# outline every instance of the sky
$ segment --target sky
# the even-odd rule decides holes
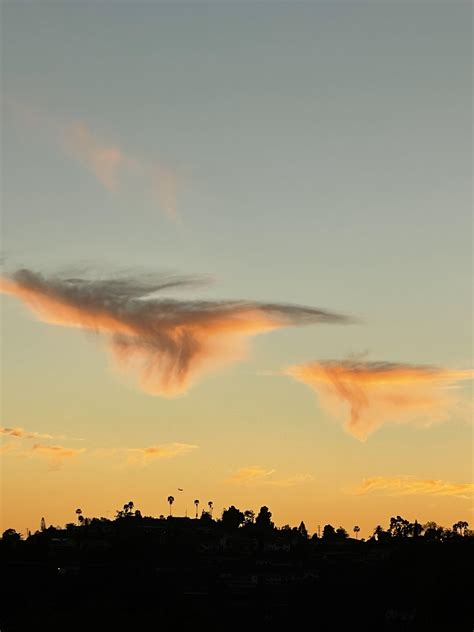
[[[174,515],[194,515],[193,499],[214,503],[214,517],[232,503],[243,510],[268,505],[277,525],[305,523],[311,533],[328,523],[369,536],[377,524],[386,525],[392,515],[449,525],[461,519],[472,523],[472,256],[471,5],[466,2],[271,2],[38,2],[2,2],[1,53],[2,279],[1,529],[36,530],[43,515],[48,525],[74,521],[77,506],[88,516],[111,516],[130,499],[146,515],[168,514],[167,496],[175,496]]]

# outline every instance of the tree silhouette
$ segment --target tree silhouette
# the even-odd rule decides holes
[[[172,504],[173,504],[175,499],[174,498],[173,496],[169,496],[168,499],[167,498],[170,507],[169,514],[171,517],[172,513]]]
[[[390,540],[391,538],[391,534],[389,531],[385,531],[381,525],[377,525],[373,533],[373,535],[372,539],[376,540],[377,542],[384,543]]]
[[[357,540],[358,538],[358,534],[360,531],[360,527],[356,525],[357,526],[354,526],[353,530],[355,534]]]
[[[231,531],[238,529],[240,525],[244,522],[245,517],[243,512],[242,512],[234,506],[230,506],[229,508],[224,510],[223,512],[221,521],[223,526],[226,530]]]
[[[274,524],[271,520],[272,514],[269,510],[267,506],[262,506],[255,520],[255,525],[259,531],[270,531],[274,528]]]
[[[441,539],[441,536],[443,532],[443,527],[440,527],[435,521],[429,521],[423,525],[424,537],[429,540],[437,540]]]
[[[390,522],[389,531],[392,537],[403,538],[407,537],[413,533],[413,525],[407,520],[398,515],[397,517],[391,517]]]
[[[78,522],[81,523],[82,521],[81,522],[82,509],[78,508],[75,511],[75,512],[78,517]]]
[[[43,532],[46,530],[46,525],[45,518],[43,517],[41,518],[40,527],[40,531]]]
[[[336,535],[336,532],[334,528],[331,524],[324,525],[322,537],[325,540],[331,540],[335,539]]]
[[[464,535],[465,531],[469,525],[466,521],[459,521],[455,523],[454,523],[452,528],[453,532],[458,534],[462,536]]]
[[[419,537],[423,529],[423,527],[419,524],[417,520],[416,519],[412,526],[411,527],[412,534],[415,538]]]
[[[5,530],[2,535],[2,539],[10,543],[15,543],[20,541],[21,539],[21,534],[17,533],[15,529],[11,528]]]
[[[244,524],[246,525],[253,524],[255,520],[255,512],[252,510],[245,510],[244,513],[245,521],[244,519]]]
[[[336,530],[335,534],[338,539],[343,540],[347,539],[348,538],[348,534],[346,530],[341,526],[336,529]]]
[[[196,519],[198,518],[198,514],[199,502],[201,502],[197,499],[194,500],[195,509],[196,508],[195,517]]]
[[[308,534],[307,530],[303,521],[301,521],[300,526],[299,524],[298,531],[299,535],[305,539],[305,540],[308,538]]]
[[[208,501],[209,513],[211,516],[212,517],[213,506],[213,502],[212,501]]]

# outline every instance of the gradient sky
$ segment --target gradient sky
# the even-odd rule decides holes
[[[325,524],[360,525],[364,537],[393,515],[450,525],[461,518],[472,523],[472,494],[456,486],[472,483],[472,430],[469,381],[440,385],[458,398],[442,421],[383,425],[362,442],[347,432],[310,388],[282,373],[287,367],[326,359],[376,361],[466,370],[472,365],[471,66],[471,4],[466,2],[127,2],[39,2],[2,2],[2,250],[7,271],[23,267],[49,274],[78,269],[100,274],[121,270],[210,274],[214,284],[172,294],[177,298],[240,299],[308,305],[358,317],[361,322],[349,325],[320,324],[271,332],[252,339],[247,360],[210,374],[178,398],[151,397],[114,371],[95,335],[41,323],[13,296],[2,297],[2,426],[53,437],[3,437],[1,528],[38,529],[41,516],[54,525],[73,520],[76,506],[87,515],[110,515],[130,499],[146,514],[167,513],[167,495],[175,495],[175,514],[193,513],[193,500],[214,501],[216,515],[232,503],[244,510],[268,504],[277,524],[305,522],[310,532]],[[166,458],[134,459],[132,449],[168,445]],[[46,446],[59,446],[83,452],[51,458]],[[378,479],[375,489],[360,488],[364,479]],[[175,443],[199,447],[172,450]]]

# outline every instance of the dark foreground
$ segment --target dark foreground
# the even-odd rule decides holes
[[[361,542],[351,539],[342,541],[304,540],[297,535],[245,534],[240,530],[229,533],[200,521],[173,519],[168,521],[140,522],[115,521],[98,527],[81,527],[64,530],[48,529],[23,541],[1,541],[2,604],[0,614],[0,632],[28,631],[157,630],[183,630],[189,627],[212,630],[295,629],[301,627],[307,630],[367,630],[386,631],[439,630],[469,632],[473,631],[472,582],[473,538],[456,538],[441,542],[420,537]]]

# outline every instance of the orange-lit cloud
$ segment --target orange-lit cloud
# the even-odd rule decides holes
[[[425,425],[445,419],[450,413],[457,402],[452,389],[447,388],[462,380],[471,379],[474,374],[473,370],[453,370],[427,366],[407,365],[384,362],[369,362],[335,361],[330,360],[288,367],[285,373],[308,385],[316,391],[323,405],[330,413],[343,420],[346,430],[356,438],[363,440],[378,428],[387,422],[402,423],[421,423]]]
[[[313,480],[313,476],[309,474],[297,474],[283,479],[271,478],[276,471],[275,469],[267,470],[258,465],[241,468],[226,481],[233,484],[252,485],[261,485],[277,487],[290,487]]]
[[[245,484],[250,482],[259,481],[273,474],[275,471],[275,469],[267,470],[259,466],[250,466],[239,469],[234,475],[228,479],[228,482]]]
[[[76,457],[85,451],[84,447],[79,449],[63,447],[65,446],[55,445],[35,444],[32,448],[32,453],[35,455],[46,458],[50,463],[53,466],[59,467],[65,461]]]
[[[469,498],[473,496],[474,492],[474,483],[452,483],[441,480],[425,479],[421,479],[411,476],[403,476],[387,477],[379,476],[370,478],[364,479],[358,487],[354,489],[351,493],[356,494],[364,494],[372,492],[385,492],[391,495],[425,495],[454,496],[464,498]]]
[[[0,427],[0,434],[6,435],[12,437],[23,439],[53,439],[52,435],[45,433],[32,432],[24,430],[23,428],[14,428]]]
[[[28,270],[20,270],[9,277],[0,278],[0,291],[18,297],[42,322],[94,331],[105,338],[118,366],[135,372],[139,378],[139,385],[144,391],[154,395],[172,396],[184,392],[202,374],[221,366],[237,361],[245,356],[247,340],[253,336],[283,327],[317,323],[346,323],[351,321],[344,316],[313,308],[291,305],[236,301],[213,301],[175,300],[155,297],[157,293],[166,289],[184,287],[195,283],[195,279],[173,277],[157,279],[146,277],[141,279],[121,278],[93,280],[77,278],[47,278]]]
[[[188,454],[197,449],[197,445],[181,443],[170,443],[141,448],[127,449],[128,457],[128,463],[146,465],[158,459],[169,459]]]

